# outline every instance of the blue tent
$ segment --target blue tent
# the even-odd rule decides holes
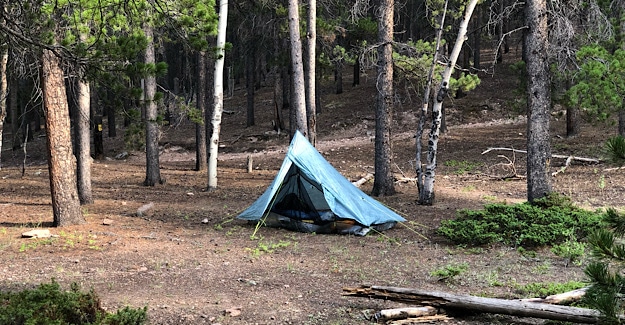
[[[385,230],[393,227],[396,223],[406,221],[401,216],[367,195],[351,183],[326,161],[301,133],[296,132],[279,172],[267,190],[247,209],[236,218],[252,221],[261,222],[268,226],[282,227],[305,232],[330,233],[348,233],[364,235],[372,228],[379,230]]]

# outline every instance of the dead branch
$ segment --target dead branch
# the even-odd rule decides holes
[[[362,286],[357,288],[343,288],[344,295],[374,298],[405,302],[412,304],[446,308],[451,309],[511,315],[523,317],[529,317],[581,323],[598,323],[601,315],[597,310],[547,304],[543,303],[480,297],[465,295],[457,295],[448,293],[407,288],[379,286]]]
[[[452,319],[445,315],[433,315],[431,316],[423,316],[416,318],[410,318],[398,320],[391,321],[386,324],[390,325],[407,325],[423,323],[432,323],[445,322]]]
[[[372,179],[374,176],[374,174],[370,173],[369,173],[357,181],[351,183],[355,186],[359,188],[368,181]]]
[[[565,165],[556,171],[557,172],[552,173],[553,178],[554,177],[558,174],[564,172],[569,165],[570,167],[571,162],[573,158],[573,156],[569,156],[566,160]]]
[[[411,307],[381,310],[374,315],[373,318],[376,321],[383,321],[409,318],[425,316],[431,316],[436,314],[437,310],[433,307],[429,306],[423,307]]]
[[[600,163],[601,161],[602,160],[591,158],[572,156],[562,155],[552,154],[551,156],[552,158],[567,159],[570,157],[573,160],[590,163]],[[511,151],[517,153],[523,153],[527,154],[527,150],[521,150],[510,148],[489,148],[483,152],[482,151],[482,155],[483,155],[492,151]]]
[[[573,302],[578,301],[583,297],[588,289],[588,287],[578,289],[562,293],[548,296],[544,298],[533,298],[523,299],[520,301],[533,302],[543,303],[550,304],[555,304],[560,305],[565,304],[569,304]]]

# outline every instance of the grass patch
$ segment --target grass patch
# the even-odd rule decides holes
[[[516,287],[517,292],[526,298],[545,297],[570,291],[582,288],[588,285],[587,283],[576,281],[569,281],[564,283],[548,282],[541,282],[529,283],[525,285]]]
[[[469,161],[464,160],[460,161],[456,160],[449,160],[444,162],[445,166],[452,168],[454,173],[457,175],[463,175],[469,173],[475,172],[478,168],[482,166],[482,163],[471,162]]]

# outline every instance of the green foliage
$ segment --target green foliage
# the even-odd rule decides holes
[[[546,282],[541,282],[529,283],[525,285],[517,287],[517,291],[525,297],[529,298],[538,297],[546,297],[548,296],[562,293],[567,292],[585,287],[587,283],[576,281],[569,281],[564,283]]]
[[[468,271],[468,263],[459,263],[457,264],[449,264],[430,272],[430,275],[439,278],[439,281],[443,281],[447,282],[452,281],[459,275]]]
[[[596,230],[589,238],[589,240],[595,260],[586,267],[585,272],[590,281],[591,285],[584,298],[584,302],[591,307],[600,311],[603,319],[603,323],[610,324],[620,324],[620,316],[625,310],[624,306],[625,280],[623,276],[625,259],[625,246],[623,243],[625,232],[625,214],[620,213],[613,209],[608,209],[604,217],[604,221],[608,227]]]
[[[134,309],[127,307],[112,314],[108,314],[100,307],[100,300],[93,290],[86,292],[81,292],[79,285],[74,283],[69,291],[63,291],[58,283],[53,280],[49,283],[43,283],[34,289],[17,292],[0,292],[0,324],[8,324],[19,325],[26,324],[30,325],[65,324],[139,325],[147,322],[147,308],[139,309]]]
[[[613,163],[621,165],[625,164],[625,137],[618,135],[610,138],[606,141],[605,146],[606,152],[609,158]]]
[[[513,205],[508,205],[499,203],[485,205],[484,210],[460,210],[454,220],[443,221],[437,232],[457,244],[480,245],[499,243],[514,246],[532,247],[557,244],[571,237],[581,239],[600,226],[601,220],[600,214],[584,210],[573,206],[569,199],[563,196],[553,194],[537,200],[532,204],[526,202]]]
[[[618,49],[611,53],[606,49],[599,45],[584,46],[577,52],[577,59],[581,63],[579,72],[576,74],[575,83],[566,94],[570,105],[579,107],[587,113],[600,121],[604,121],[610,118],[611,114],[619,111],[625,109],[623,99],[625,95],[625,78],[621,78],[625,73],[625,51]]]
[[[398,80],[402,80],[408,84],[408,87],[413,89],[417,94],[421,94],[427,83],[427,79],[430,68],[432,64],[432,58],[435,51],[436,42],[430,42],[420,40],[413,42],[411,41],[399,48],[394,48],[393,59],[395,66],[395,73]],[[479,76],[472,74],[461,73],[457,78],[452,77],[450,80],[449,90],[451,95],[454,96],[458,90],[466,93],[474,89],[480,84]],[[433,77],[435,85],[440,83],[444,66],[436,65]]]

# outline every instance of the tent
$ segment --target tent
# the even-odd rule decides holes
[[[299,131],[295,133],[281,167],[271,185],[253,204],[236,217],[253,222],[260,222],[265,226],[280,227],[303,232],[351,234],[364,235],[371,229],[382,231],[392,228],[396,223],[406,221],[402,217],[361,191],[337,171],[308,141]]]

